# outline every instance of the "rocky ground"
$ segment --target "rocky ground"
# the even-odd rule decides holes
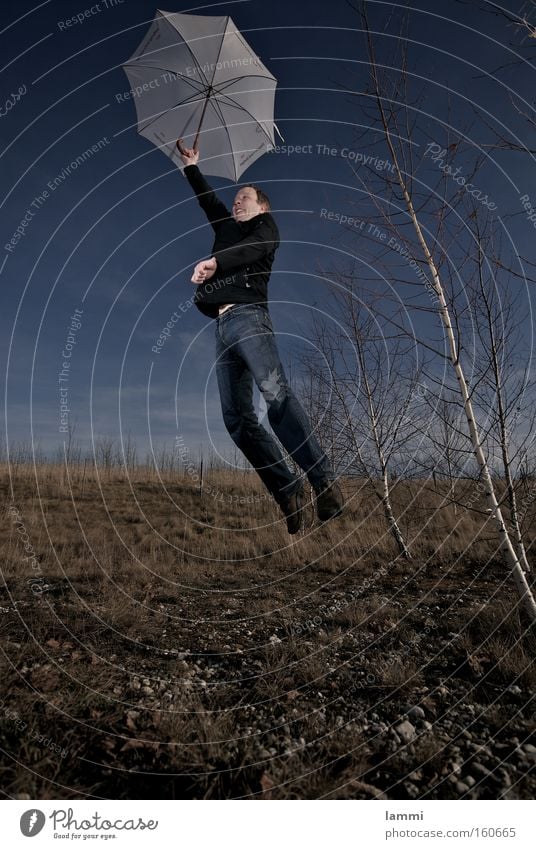
[[[61,496],[44,510],[63,568],[45,550],[42,509],[38,510],[30,489],[17,502],[41,566],[41,592],[30,592],[17,535],[5,539],[5,582],[0,599],[4,694],[0,711],[0,744],[5,752],[2,785],[4,795],[26,798],[193,798],[532,799],[536,793],[534,715],[536,641],[491,542],[462,543],[460,553],[422,547],[413,563],[400,562],[377,544],[364,552],[352,534],[352,514],[289,544],[282,528],[278,539],[284,547],[242,538],[243,561],[238,565],[230,536],[225,558],[212,552],[211,524],[197,503],[203,532],[188,534],[186,524],[166,532],[188,542],[190,556],[166,560],[163,547],[151,550],[153,536],[136,536],[136,514],[112,509],[114,529],[123,528],[120,547],[102,523],[81,541],[80,527],[99,506],[96,497],[85,502],[83,518],[73,525]]]

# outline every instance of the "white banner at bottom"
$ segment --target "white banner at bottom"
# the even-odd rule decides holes
[[[287,849],[297,847],[309,849],[375,849],[379,847],[470,849],[501,847],[508,849],[532,849],[535,845],[536,802],[530,801],[435,801],[417,802],[395,801],[199,801],[131,800],[30,801],[10,800],[2,804],[2,844],[7,847],[28,846],[31,839],[35,847],[61,846],[71,843],[125,847],[136,846],[166,848],[183,846],[193,849]]]

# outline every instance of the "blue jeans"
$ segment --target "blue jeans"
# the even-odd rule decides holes
[[[301,480],[290,471],[274,438],[259,422],[253,404],[253,379],[265,399],[270,426],[288,453],[305,472],[312,486],[317,486],[335,478],[327,457],[315,437],[306,414],[287,381],[280,359],[268,309],[258,304],[240,304],[227,310],[216,320],[216,371],[224,423],[232,439],[258,473],[265,486],[279,504],[301,487]]]

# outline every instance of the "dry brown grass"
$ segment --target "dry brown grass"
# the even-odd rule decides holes
[[[526,692],[534,689],[534,640],[520,614],[512,586],[497,557],[497,539],[481,515],[438,509],[442,496],[424,491],[422,482],[404,482],[395,490],[396,509],[415,556],[411,565],[399,559],[375,497],[361,480],[344,483],[349,508],[341,519],[318,527],[311,513],[305,534],[290,539],[275,504],[267,499],[256,474],[211,470],[204,480],[219,497],[200,491],[186,476],[136,469],[128,476],[118,470],[18,465],[11,477],[0,475],[4,520],[0,540],[3,582],[0,617],[5,698],[0,711],[0,744],[6,752],[3,789],[6,795],[29,794],[31,798],[76,798],[86,794],[109,797],[224,798],[258,795],[264,798],[370,798],[372,784],[404,796],[403,784],[396,785],[410,758],[415,770],[428,758],[433,765],[422,772],[429,779],[445,746],[421,737],[408,755],[394,753],[371,740],[367,716],[377,714],[389,726],[427,693],[430,715],[442,716],[443,705],[433,693],[447,679],[454,704],[461,689],[486,711],[486,721],[504,736],[508,687],[514,682]],[[519,737],[529,720],[529,705],[517,698],[512,727]],[[29,551],[7,509],[14,503],[31,546]],[[38,578],[45,593],[33,593],[29,582]],[[527,782],[518,786],[518,796],[532,792]]]

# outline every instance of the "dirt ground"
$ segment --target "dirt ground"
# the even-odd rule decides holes
[[[361,481],[342,482],[349,504],[343,517],[319,526],[310,505],[306,530],[290,538],[276,508],[251,473],[210,473],[201,492],[187,477],[159,480],[139,469],[132,477],[20,466],[11,480],[2,472],[2,582],[0,604],[3,694],[0,700],[3,797],[42,799],[112,798],[417,799],[529,799],[536,794],[534,711],[536,641],[497,549],[497,536],[486,515],[445,507],[441,492],[431,492],[424,482],[401,483],[395,507],[414,557],[409,563],[398,558],[376,498]]]

